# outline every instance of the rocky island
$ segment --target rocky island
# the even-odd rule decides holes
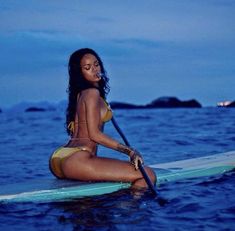
[[[144,105],[138,105],[126,103],[118,102],[111,102],[110,104],[113,109],[136,109],[155,108],[201,108],[202,106],[197,100],[193,99],[185,101],[182,101],[175,97],[161,97],[154,100],[148,104]]]
[[[30,107],[26,109],[25,108],[25,112],[44,112],[47,110],[45,108],[35,107]]]
[[[56,109],[56,107],[52,106],[48,106],[48,105],[44,107],[42,106],[31,106],[25,109],[24,111],[27,112],[42,112],[51,111],[55,111]]]

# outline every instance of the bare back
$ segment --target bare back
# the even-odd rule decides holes
[[[67,145],[67,147],[85,146],[91,150],[91,152],[95,154],[97,145],[97,143],[92,140],[89,133],[89,127],[94,127],[90,129],[93,129],[102,131],[103,129],[103,123],[102,119],[104,116],[107,110],[107,108],[103,99],[97,93],[98,90],[94,89],[87,89],[78,94],[77,99],[76,112],[74,122],[74,131],[72,136],[71,139]],[[93,115],[90,114],[92,113],[87,113],[92,110],[93,111]],[[89,119],[88,117],[89,114]]]

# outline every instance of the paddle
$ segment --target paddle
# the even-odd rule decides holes
[[[157,196],[157,193],[154,187],[154,186],[148,176],[140,161],[138,161],[138,165],[139,169],[141,172],[149,188],[154,195]],[[127,146],[131,146],[130,145],[128,141],[118,125],[114,118],[114,117],[113,115],[112,119],[111,119],[114,126],[122,138],[124,142]]]

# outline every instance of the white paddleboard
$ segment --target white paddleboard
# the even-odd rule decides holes
[[[0,191],[0,202],[8,203],[11,202],[42,202],[63,201],[90,196],[100,195],[114,192],[126,188],[130,187],[130,183],[114,182],[104,182],[96,183],[62,180],[52,179],[47,179],[35,180],[30,182],[5,185],[4,187],[2,184]],[[235,151],[191,159],[159,164],[150,165],[157,174],[158,184],[185,179],[200,177],[211,176],[224,173],[235,169]]]

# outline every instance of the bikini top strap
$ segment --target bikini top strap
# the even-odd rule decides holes
[[[74,129],[73,136],[77,137],[76,136],[78,131],[78,119],[77,108],[78,102],[80,98],[81,93],[78,93],[77,98],[77,102],[75,114],[74,123]]]

